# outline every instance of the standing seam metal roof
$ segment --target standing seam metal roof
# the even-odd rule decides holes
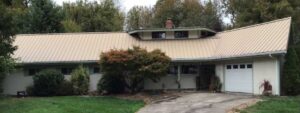
[[[251,56],[259,54],[286,53],[287,49],[289,35],[290,29],[291,19],[290,17],[269,22],[231,30],[217,33],[216,35],[208,38],[202,39],[171,40],[163,40],[159,41],[155,40],[151,41],[145,41],[134,38],[127,33],[73,33],[51,34],[39,34],[17,35],[14,44],[18,46],[18,50],[16,50],[13,57],[20,59],[19,63],[48,63],[71,62],[93,62],[99,60],[100,53],[115,49],[127,49],[132,47],[133,45],[142,47],[150,51],[156,49],[160,49],[174,60],[189,60],[196,59],[200,60],[215,59],[236,57]]]

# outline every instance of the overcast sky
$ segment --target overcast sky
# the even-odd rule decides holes
[[[143,6],[153,6],[156,2],[158,0],[120,0],[121,8],[125,10],[126,12],[132,8],[134,6],[138,6],[136,5]],[[58,5],[62,5],[63,2],[75,2],[78,0],[54,0]],[[98,1],[96,0],[88,0],[91,1]]]

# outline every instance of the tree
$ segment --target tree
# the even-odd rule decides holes
[[[50,0],[31,0],[30,4],[32,5],[29,8],[28,21],[27,25],[29,28],[28,34],[29,33],[54,33],[61,32],[63,31],[63,27],[61,23],[62,19],[63,21],[63,16],[61,12],[59,7],[58,7]]]
[[[110,76],[114,78],[119,78],[118,81],[124,81],[120,83],[124,83],[131,93],[135,93],[139,91],[143,88],[143,84],[145,79],[149,79],[155,82],[157,82],[161,77],[166,75],[169,66],[170,60],[170,58],[164,54],[164,53],[159,50],[155,50],[150,52],[148,52],[144,49],[137,47],[133,47],[133,49],[128,49],[127,51],[123,50],[112,50],[108,52],[104,53],[101,54],[100,64],[105,75],[106,74],[112,74],[106,77]]]
[[[178,27],[183,18],[182,9],[182,7],[181,0],[158,0],[154,8],[155,8],[154,12],[153,27],[163,28],[165,27],[165,23],[168,18],[170,18],[172,19],[175,26]]]
[[[137,6],[136,6],[129,10],[129,13],[128,11],[126,21],[127,25],[126,27],[127,31],[134,30],[142,28],[142,29],[146,28],[150,28],[152,23],[153,16],[152,15],[153,9],[149,7]]]
[[[204,12],[204,6],[202,6],[202,4],[198,1],[200,0],[184,0],[182,4],[183,19],[180,23],[180,26],[202,26],[204,25],[202,21],[202,15]]]
[[[206,28],[208,28],[212,29],[216,31],[222,31],[223,27],[223,24],[221,19],[221,15],[219,14],[218,13],[217,2],[215,2],[215,3],[210,0],[211,1],[208,1],[205,5],[203,14],[201,18],[202,19],[200,19],[203,24],[202,26]]]
[[[104,0],[99,3],[97,2],[92,2],[84,1],[80,0],[75,3],[65,3],[63,6],[63,11],[65,15],[65,21],[74,21],[73,25],[77,25],[80,26],[81,30],[85,32],[104,32],[119,31],[123,30],[124,16],[124,15],[112,0]],[[69,28],[64,28],[67,29]]]
[[[234,25],[234,27],[241,27],[243,26],[256,24],[282,18],[291,16],[294,17],[295,23],[300,24],[299,15],[298,16],[300,9],[298,8],[300,5],[300,1],[294,0],[223,0],[223,6],[225,9],[225,13],[232,16],[232,21]]]
[[[15,66],[14,60],[11,56],[16,49],[16,46],[13,46],[12,44],[14,40],[15,30],[15,25],[12,20],[12,15],[8,10],[7,6],[2,2],[4,1],[0,1],[0,94],[2,91],[2,82],[5,77],[5,75],[11,71]]]
[[[286,59],[288,59],[285,63],[283,71],[283,75],[282,79],[283,85],[282,89],[285,91],[283,92],[289,95],[296,95],[300,93],[300,88],[299,90],[300,84],[300,69],[299,60],[296,52],[295,49],[291,48],[290,48],[287,55],[286,54]]]
[[[71,32],[81,32],[82,30],[81,26],[80,26],[75,22],[72,20],[66,20],[62,21],[62,22],[64,30],[64,32],[70,33]]]

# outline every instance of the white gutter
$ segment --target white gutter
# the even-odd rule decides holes
[[[239,59],[239,58],[252,57],[267,56],[274,57],[271,55],[276,55],[285,54],[288,52],[284,51],[277,51],[275,52],[268,52],[252,54],[243,55],[231,56],[221,57],[223,56],[218,57],[214,57],[198,58],[178,58],[172,59],[172,62],[178,62],[195,61],[209,61],[222,60]],[[18,62],[16,63],[26,65],[35,64],[64,64],[68,63],[81,64],[93,63],[97,63],[100,61],[98,60],[83,60],[79,61],[55,61],[39,62]]]

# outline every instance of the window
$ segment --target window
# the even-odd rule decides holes
[[[197,71],[197,66],[193,65],[182,65],[181,69],[181,73],[184,74],[196,74],[198,70]]]
[[[100,72],[100,68],[98,67],[94,67],[93,70],[94,75],[95,74],[99,74]]]
[[[247,68],[249,68],[249,69],[253,67],[252,64],[247,64]]]
[[[28,69],[28,74],[29,76],[33,76],[40,72],[40,69],[36,69],[32,68],[33,69]]]
[[[176,38],[188,38],[189,36],[188,31],[175,31],[175,35],[174,33],[175,37]]]
[[[238,69],[238,65],[233,65],[233,69]]]
[[[65,75],[70,75],[72,73],[73,69],[74,68],[61,68],[61,73]]]
[[[228,69],[232,69],[231,65],[227,65],[226,68]]]
[[[178,66],[171,65],[169,68],[168,73],[168,74],[177,75],[178,73]]]
[[[240,69],[245,69],[246,65],[245,67],[245,64],[241,64],[240,67]]]
[[[166,32],[152,32],[152,39],[165,39],[166,37]]]

